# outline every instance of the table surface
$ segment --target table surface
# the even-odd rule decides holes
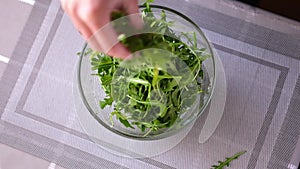
[[[0,19],[5,22],[0,29],[0,153],[0,169],[41,168],[148,168],[195,168],[206,169],[217,162],[242,150],[247,150],[246,154],[232,163],[230,168],[239,169],[277,169],[287,168],[292,169],[299,165],[300,157],[300,122],[300,68],[300,23],[249,6],[236,1],[224,0],[205,1],[201,0],[167,0],[155,2],[177,10],[190,18],[199,25],[216,49],[224,66],[226,76],[227,88],[226,102],[223,116],[214,134],[204,143],[198,143],[199,135],[208,115],[208,111],[201,115],[185,138],[177,145],[167,152],[148,158],[135,159],[122,157],[109,152],[103,145],[96,144],[87,137],[79,121],[74,104],[74,75],[78,58],[75,54],[82,49],[84,42],[60,7],[59,1],[40,0],[36,1],[27,0],[19,1],[2,0],[0,4]]]

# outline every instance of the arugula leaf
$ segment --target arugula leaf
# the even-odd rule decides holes
[[[112,118],[115,114],[116,117],[124,126],[129,127],[133,129],[135,128],[131,125],[130,124],[127,119],[127,117],[123,116],[119,111],[115,111],[111,113],[110,117],[111,117],[112,124],[113,126],[113,122]]]
[[[122,65],[122,60],[110,56],[106,54],[89,49],[83,54],[90,57],[92,70],[98,72],[93,75],[98,77],[102,87],[106,94],[105,98],[99,102],[99,106],[102,110],[107,106],[114,106],[114,111],[110,113],[110,120],[113,127],[115,118],[126,127],[134,129],[137,127],[143,132],[145,137],[150,134],[162,129],[171,127],[176,121],[180,121],[180,115],[186,111],[196,99],[196,95],[200,92],[206,93],[206,89],[202,86],[203,75],[202,62],[211,56],[207,54],[205,48],[198,49],[196,33],[190,32],[177,34],[173,32],[172,27],[175,21],[167,21],[166,13],[162,10],[160,18],[156,18],[152,13],[151,6],[148,4],[153,0],[148,0],[142,13],[142,17],[146,26],[147,32],[157,32],[155,33],[145,33],[127,37],[125,32],[121,30],[132,30],[126,20],[114,25],[119,34],[118,39],[123,44],[133,53],[137,51],[141,51],[141,55],[145,56],[146,59],[142,62],[138,59],[126,66]],[[144,49],[155,49],[168,51],[175,55],[167,57],[157,56]],[[111,17],[113,19],[121,18],[124,14],[120,12],[114,12]],[[194,93],[187,97],[183,97],[182,93]],[[115,77],[117,69],[121,74]],[[183,72],[191,72],[190,76]],[[191,83],[196,80],[198,83]]]
[[[227,166],[228,168],[229,166],[232,161],[237,159],[241,156],[246,153],[246,151],[242,151],[237,153],[231,157],[227,157],[225,161],[218,161],[219,165],[213,165],[211,169],[222,169]]]
[[[100,104],[101,109],[105,109],[103,108],[106,107],[108,105],[112,105],[113,101],[113,99],[111,98],[104,98],[104,100],[102,100],[99,102]]]

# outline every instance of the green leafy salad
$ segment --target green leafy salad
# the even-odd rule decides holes
[[[203,85],[205,70],[202,64],[205,59],[212,57],[207,53],[205,48],[198,47],[196,33],[194,32],[175,32],[172,28],[174,21],[168,21],[166,12],[162,10],[159,17],[154,15],[149,3],[145,3],[145,7],[142,11],[142,17],[145,26],[144,33],[140,33],[131,35],[134,30],[126,19],[114,24],[116,30],[119,34],[119,40],[123,44],[133,53],[133,59],[129,60],[122,60],[97,51],[88,50],[84,55],[90,55],[91,59],[92,70],[95,71],[94,76],[98,76],[101,86],[107,96],[99,102],[99,108],[104,109],[107,107],[113,107],[113,111],[110,114],[111,125],[114,126],[116,122],[120,123],[129,129],[138,130],[146,135],[153,134],[160,130],[165,130],[169,128],[185,114],[193,105],[197,100],[198,95],[207,92],[207,86]],[[112,16],[113,21],[124,16],[121,12],[115,12]]]

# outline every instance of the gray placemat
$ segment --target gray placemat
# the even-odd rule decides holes
[[[9,64],[1,80],[0,97],[0,142],[58,164],[66,168],[195,168],[206,169],[220,160],[241,150],[248,150],[245,155],[233,163],[232,168],[240,169],[287,168],[294,153],[299,136],[300,104],[299,94],[300,90],[300,58],[299,54],[300,42],[299,37],[294,37],[235,18],[220,13],[203,7],[199,4],[179,1],[160,1],[160,4],[166,5],[183,13],[195,21],[204,31],[216,48],[225,68],[228,90],[226,106],[223,117],[216,131],[210,139],[204,144],[198,144],[198,137],[207,115],[207,111],[198,119],[193,128],[184,140],[170,151],[151,158],[139,159],[124,158],[110,153],[88,139],[80,125],[74,105],[73,90],[74,74],[78,58],[75,54],[82,48],[84,42],[60,7],[59,2],[55,1],[40,0],[35,3],[31,14]]]

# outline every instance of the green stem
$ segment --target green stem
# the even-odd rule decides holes
[[[234,160],[238,158],[242,155],[246,153],[248,151],[242,151],[236,154],[231,157],[227,158],[226,159],[224,162],[220,162],[220,165],[218,166],[214,166],[213,165],[214,169],[223,169],[223,167],[228,166],[229,166],[230,163]]]

